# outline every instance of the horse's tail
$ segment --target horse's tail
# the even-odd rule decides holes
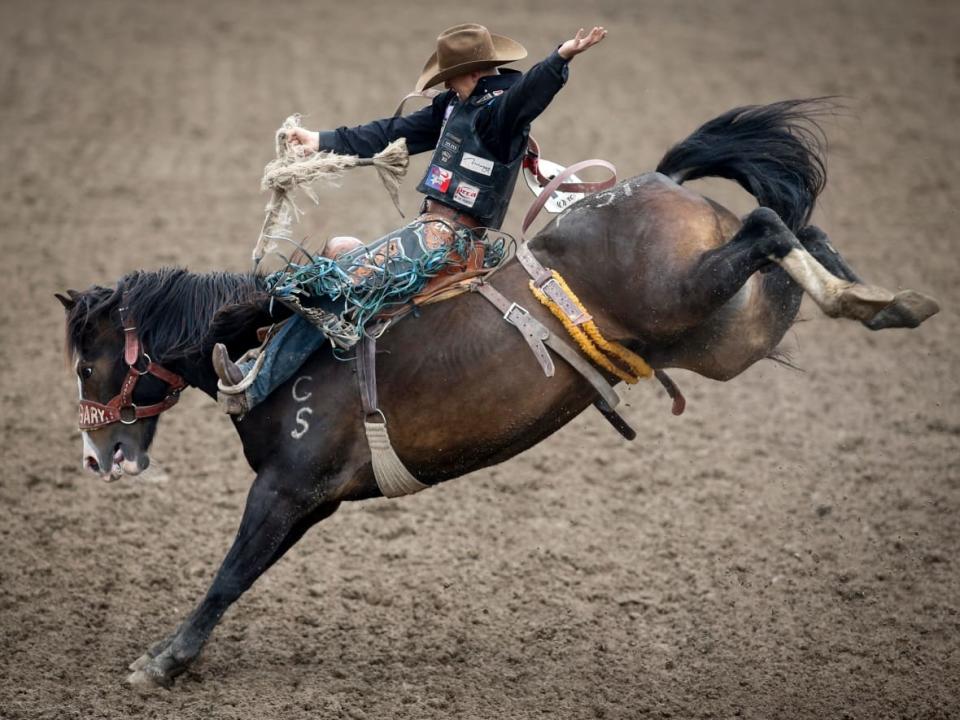
[[[807,224],[818,196],[826,184],[826,169],[823,154],[825,139],[816,117],[835,111],[836,105],[829,97],[783,101],[767,105],[736,108],[704,124],[686,139],[671,148],[660,161],[657,170],[679,183],[702,177],[722,177],[736,181],[762,205],[773,209],[794,233]]]

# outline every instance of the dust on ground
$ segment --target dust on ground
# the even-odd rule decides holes
[[[0,718],[639,718],[945,718],[960,715],[960,524],[957,244],[957,178],[960,173],[960,9],[951,2],[600,2],[488,2],[472,11],[436,4],[293,2],[124,3],[100,0],[78,3],[35,1],[0,5],[0,232],[5,268],[0,315],[3,468],[0,472]],[[705,120],[737,105],[801,96],[843,95],[850,112],[828,123],[830,180],[815,217],[864,277],[890,287],[913,287],[937,296],[945,310],[920,330],[871,334],[858,325],[828,320],[810,306],[786,341],[803,373],[763,362],[726,385],[676,372],[690,402],[686,416],[674,419],[661,392],[648,384],[628,391],[626,413],[641,437],[628,445],[591,412],[517,460],[404,500],[355,503],[315,528],[228,613],[200,660],[170,691],[142,698],[122,685],[127,663],[175,626],[201,596],[231,540],[251,478],[228,420],[203,395],[189,394],[161,423],[148,476],[108,487],[81,473],[73,379],[62,358],[62,312],[52,293],[112,281],[131,269],[177,263],[195,269],[245,269],[265,204],[256,184],[283,116],[301,110],[310,128],[352,124],[389,114],[416,77],[439,29],[471,19],[525,42],[533,63],[584,24],[603,23],[612,32],[605,44],[573,62],[570,82],[534,129],[547,157],[565,163],[597,155],[615,161],[623,177],[650,170],[667,147]],[[377,236],[399,222],[376,180],[359,171],[308,214],[304,234]],[[742,212],[751,206],[743,195],[718,182],[700,185]],[[506,227],[516,228],[527,200],[522,189]],[[408,211],[417,205],[411,179],[402,192]]]

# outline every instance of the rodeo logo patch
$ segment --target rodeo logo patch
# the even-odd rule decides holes
[[[456,202],[467,207],[473,207],[479,194],[479,188],[466,183],[461,183],[457,188],[452,199]]]
[[[441,192],[446,192],[449,188],[452,177],[452,172],[444,169],[436,165],[431,165],[428,171],[425,185]]]

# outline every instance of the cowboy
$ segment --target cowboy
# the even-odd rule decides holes
[[[527,52],[521,44],[477,24],[461,24],[443,31],[415,86],[418,93],[442,83],[447,91],[434,97],[430,105],[409,115],[378,120],[357,127],[315,132],[299,128],[290,131],[288,141],[315,152],[321,150],[369,158],[384,149],[392,141],[404,137],[410,154],[433,151],[433,157],[417,189],[426,196],[416,223],[438,218],[469,228],[499,228],[503,221],[524,156],[531,122],[541,114],[567,80],[569,60],[603,40],[607,33],[603,27],[594,27],[587,33],[582,29],[524,74],[500,66],[526,58]],[[223,344],[215,345],[212,361],[225,393],[225,409],[232,414],[243,414],[288,379],[327,339],[306,320],[296,315],[267,343],[257,377],[243,381],[255,362],[232,363]],[[359,239],[339,237],[329,242],[323,253],[331,259],[360,245]],[[242,393],[229,393],[231,386],[248,385]]]

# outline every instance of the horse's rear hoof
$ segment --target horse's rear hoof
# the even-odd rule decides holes
[[[126,683],[132,689],[141,694],[149,694],[169,689],[173,683],[173,679],[163,675],[157,675],[148,671],[143,669],[139,669],[129,675],[126,679]]]
[[[906,290],[897,294],[893,300],[870,319],[864,322],[865,326],[872,330],[878,330],[892,328],[914,328],[939,311],[940,307],[934,299],[913,290]]]
[[[890,291],[878,286],[859,283],[850,283],[839,295],[835,306],[832,310],[835,317],[843,317],[866,322],[872,318],[895,301],[895,296]],[[825,313],[831,315],[830,309],[824,308]]]

